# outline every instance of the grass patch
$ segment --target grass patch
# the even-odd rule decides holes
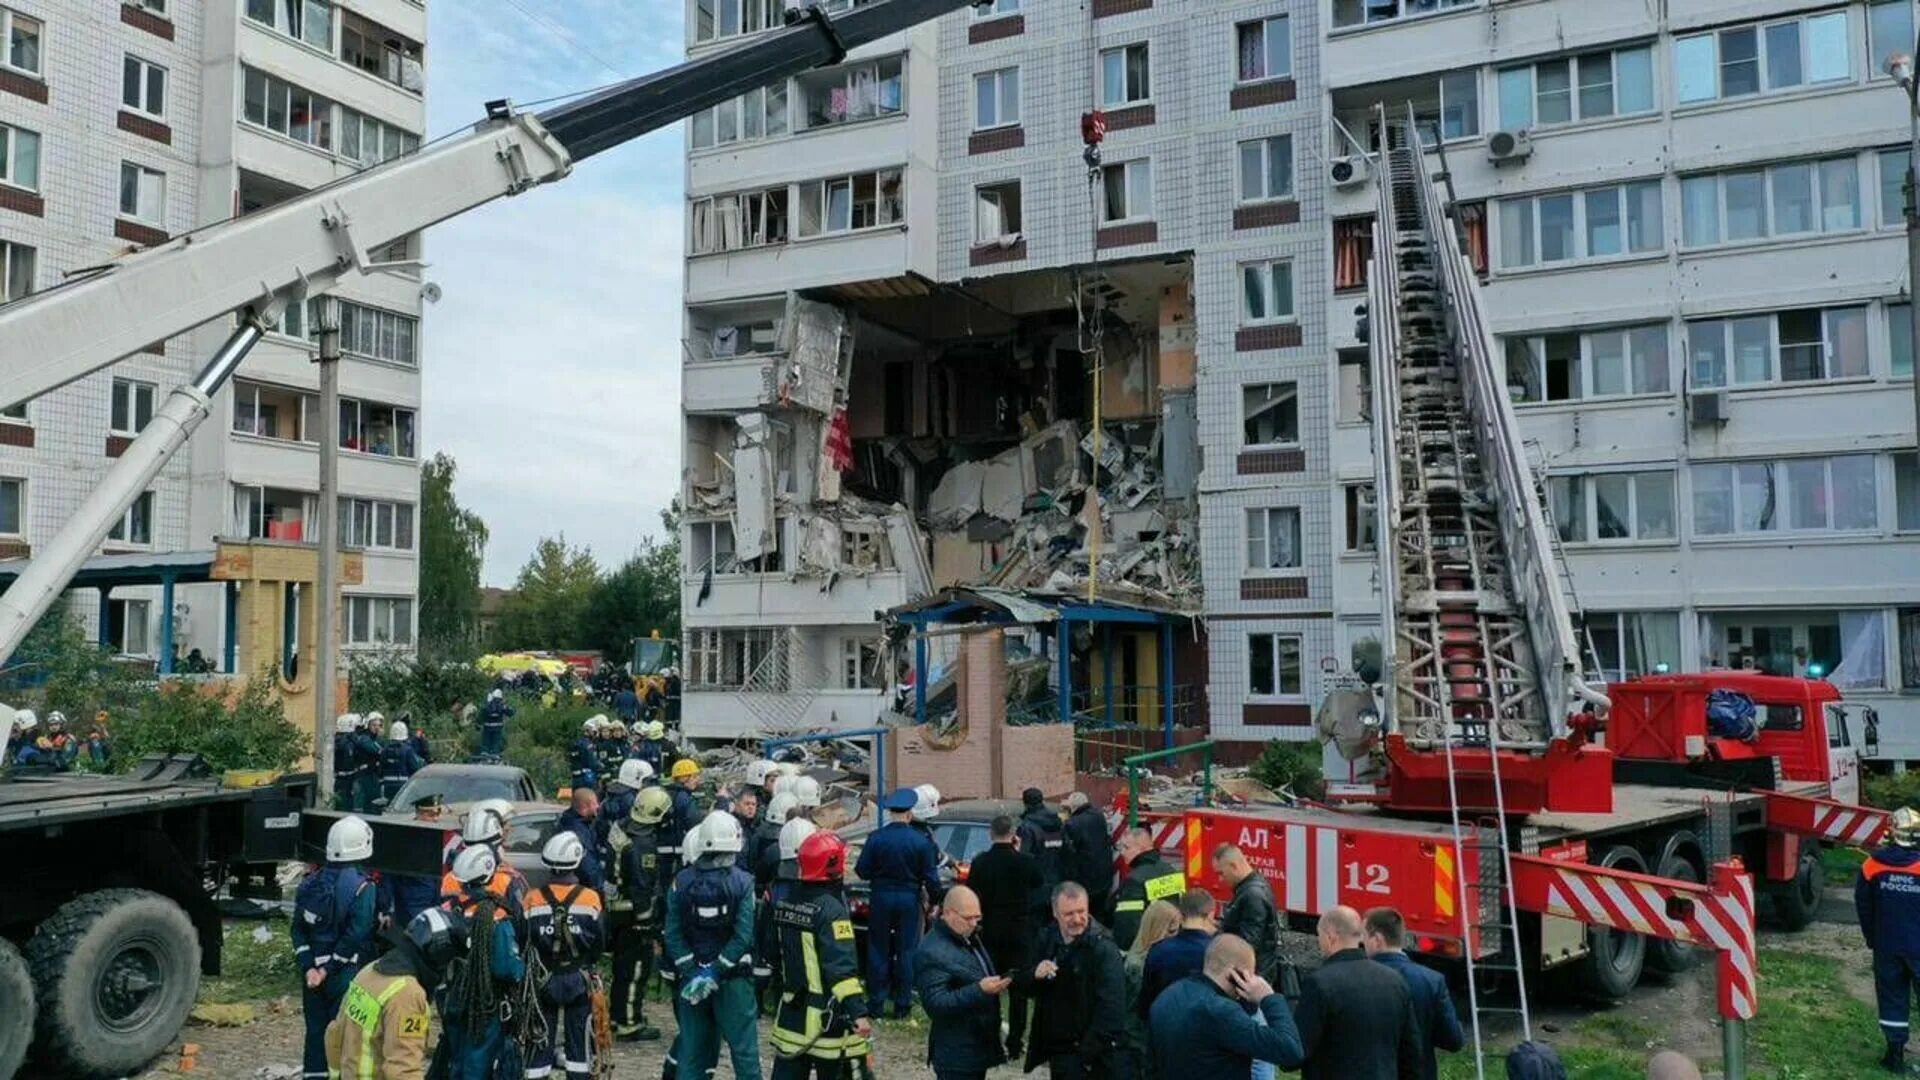
[[[1830,846],[1822,849],[1821,854],[1826,882],[1831,885],[1852,885],[1858,876],[1859,868],[1866,859],[1866,852],[1862,849]]]
[[[1549,1036],[1550,1041],[1566,1067],[1568,1075],[1583,1080],[1644,1080],[1646,1052],[1632,1053],[1609,1048],[1559,1044],[1556,1037]],[[1478,1080],[1470,1049],[1457,1054],[1439,1054],[1438,1059],[1440,1080]],[[1505,1076],[1505,1056],[1510,1047],[1500,1047],[1497,1052],[1490,1045],[1486,1061],[1488,1077]]]
[[[198,1001],[203,1004],[256,1004],[283,996],[297,996],[301,988],[300,976],[296,970],[287,921],[276,919],[264,921],[231,921],[225,925],[221,976],[202,980]],[[255,930],[265,928],[269,933],[265,942],[255,940]]]
[[[1749,1025],[1749,1053],[1758,1073],[1782,1080],[1864,1080],[1884,1076],[1875,1063],[1882,1048],[1873,1007],[1854,997],[1840,978],[1834,958],[1787,949],[1761,949],[1759,956],[1762,1001],[1755,1020]]]

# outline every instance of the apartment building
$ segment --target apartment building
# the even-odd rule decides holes
[[[290,197],[415,149],[423,131],[426,11],[416,0],[134,0],[83,4],[6,0],[0,17],[0,298],[15,299],[130,251]],[[319,463],[313,314],[297,309],[252,354],[214,404],[213,416],[106,541],[106,553],[208,550],[216,536],[309,541]],[[417,270],[371,276],[342,285],[341,536],[366,551],[364,582],[349,590],[342,627],[349,646],[411,645],[415,623],[420,381],[420,287]],[[0,554],[27,557],[60,527],[174,387],[189,380],[231,330],[225,319],[161,343],[0,417]],[[163,661],[158,589],[122,586],[102,603],[76,595],[75,609],[104,640],[129,655]],[[220,586],[183,586],[174,593],[175,649],[220,663],[231,640]],[[418,258],[417,237],[380,254],[390,260]]]

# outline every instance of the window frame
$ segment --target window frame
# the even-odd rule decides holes
[[[141,493],[123,512],[106,537],[105,543],[119,548],[150,549],[154,546],[154,493],[150,490]],[[137,535],[137,528],[144,525],[144,539]]]
[[[1867,380],[1874,377],[1871,341],[1871,305],[1861,303],[1729,313],[1682,320],[1683,348],[1689,385],[1713,390],[1742,390],[1796,387]],[[1782,344],[1781,316],[1809,311],[1819,314],[1822,372],[1833,372],[1839,339],[1835,332],[1835,313],[1857,313],[1861,322],[1861,369],[1858,373],[1823,374],[1817,378],[1785,379],[1786,349],[1804,347],[1805,343]],[[1737,324],[1758,319],[1767,319],[1767,377],[1755,380],[1738,379],[1740,360],[1735,335]],[[1694,343],[1695,329],[1718,323],[1720,330],[1717,355],[1721,366],[1716,376],[1710,378],[1698,364]]]
[[[374,648],[389,647],[412,648],[417,645],[417,624],[418,606],[417,597],[408,595],[370,594],[347,594],[342,597],[344,603],[342,637],[343,646],[351,648]],[[402,604],[406,613],[404,638],[394,634],[397,613],[402,610]],[[376,623],[385,623],[385,637],[380,636]],[[357,636],[357,629],[365,627],[365,637]],[[386,613],[384,619],[376,618],[382,610]]]
[[[1509,398],[1515,408],[1559,405],[1597,400],[1604,401],[1669,396],[1673,391],[1673,348],[1669,323],[1660,322],[1503,335],[1499,338],[1501,350],[1498,360],[1505,374]],[[1547,339],[1576,335],[1580,348],[1575,393],[1564,397],[1547,397],[1548,375]],[[1598,391],[1596,338],[1617,335],[1621,341],[1619,360],[1625,391],[1605,394]],[[1531,383],[1516,387],[1513,371],[1516,360],[1513,345],[1525,343],[1530,377],[1537,382],[1542,394],[1536,398],[1516,397],[1514,390],[1531,390]],[[1663,354],[1657,369],[1652,363],[1643,363],[1638,343],[1641,333],[1658,330]],[[1641,389],[1640,375],[1657,370],[1661,373],[1660,388]]]
[[[117,217],[125,220],[164,228],[166,216],[167,176],[165,171],[123,159],[121,163],[120,200]],[[134,209],[129,210],[126,205],[129,173],[133,174]],[[150,207],[145,205],[151,192],[157,205]],[[148,180],[154,181],[149,188]]]
[[[1304,635],[1296,632],[1276,631],[1249,631],[1246,636],[1247,657],[1246,700],[1254,702],[1280,701],[1285,702],[1305,701],[1306,693],[1306,672],[1304,660]],[[1267,652],[1267,668],[1272,680],[1269,688],[1262,690],[1255,683],[1255,666],[1253,659],[1257,649]],[[1288,684],[1289,666],[1286,662],[1290,642],[1292,659],[1291,668],[1292,684]],[[1263,650],[1259,644],[1260,639],[1266,639]]]
[[[1698,251],[1873,231],[1880,226],[1870,223],[1859,167],[1859,152],[1815,158],[1771,161],[1739,168],[1680,175],[1682,226],[1679,238],[1681,252]],[[1760,173],[1760,234],[1730,239],[1728,224],[1731,219],[1728,178]],[[1805,168],[1810,171],[1807,191],[1809,228],[1782,232],[1777,220],[1780,203],[1775,181],[1786,169]],[[1828,204],[1828,166],[1845,164],[1852,170],[1852,201],[1854,224],[1828,228],[1825,217]],[[1713,239],[1703,242],[1692,241],[1694,219],[1688,214],[1687,186],[1711,179],[1715,187]]]
[[[973,96],[972,131],[979,132],[1013,128],[1022,125],[1020,65],[1012,65],[973,74],[972,78]],[[982,88],[989,85],[992,89],[993,120],[984,123],[981,114],[983,103]],[[1011,79],[1011,110],[1007,106],[1009,75]],[[1005,117],[1010,110],[1012,115],[1011,120]]]
[[[1653,68],[1655,42],[1650,42],[1563,54],[1497,68],[1495,72],[1496,119],[1501,130],[1551,131],[1623,118],[1657,115],[1660,105]],[[1604,55],[1608,60],[1610,111],[1592,116],[1583,115],[1580,60]],[[1567,73],[1568,120],[1541,121],[1540,68],[1550,65],[1561,65]],[[1646,107],[1628,111],[1621,108],[1621,54],[1646,53]],[[1507,112],[1507,79],[1524,74],[1526,79],[1527,118],[1524,123],[1515,123]]]
[[[1234,24],[1235,86],[1247,86],[1293,78],[1293,47],[1290,16],[1282,12],[1252,19],[1240,20]],[[1240,62],[1243,56],[1243,34],[1250,28],[1257,28],[1261,36],[1261,56],[1264,67],[1272,61],[1271,46],[1272,24],[1277,22],[1282,26],[1285,45],[1281,54],[1284,70],[1280,71],[1265,70],[1262,74],[1250,77],[1242,74]]]
[[[1023,236],[1024,195],[1022,181],[1016,178],[975,185],[973,205],[973,246],[980,247],[1018,239]],[[987,237],[983,230],[983,208],[990,200],[1001,225],[999,233]],[[1014,196],[1015,228],[1007,229],[1007,217],[1004,189],[1011,189]]]
[[[279,444],[318,447],[318,395],[302,389],[248,379],[233,382],[233,403],[230,433],[244,437],[261,439]],[[262,390],[294,396],[298,410],[294,422],[298,437],[291,439],[262,433],[259,429]],[[251,429],[241,426],[244,404],[251,408],[255,426]]]
[[[332,157],[345,159],[338,150],[340,140],[335,109],[338,103],[314,91],[243,63],[240,67],[241,90],[238,100],[240,123]],[[310,118],[305,129],[318,138],[303,138],[295,134],[293,102],[296,94],[305,96]],[[250,76],[259,76],[263,91],[260,119],[256,120],[247,115],[248,103],[247,84]],[[276,87],[283,91],[285,130],[273,126],[273,107]]]
[[[1300,417],[1300,388],[1297,380],[1250,381],[1240,384],[1240,396],[1242,408],[1240,450],[1298,449],[1302,444]],[[1250,418],[1247,413],[1247,394],[1263,388],[1267,389],[1266,400],[1271,401],[1291,397],[1294,434],[1292,438],[1274,441],[1254,442],[1248,440],[1246,427]]]
[[[792,92],[789,80],[782,79],[697,112],[688,121],[688,147],[691,154],[738,143],[754,143],[794,135],[791,112]],[[723,142],[718,139],[719,117],[724,109],[734,112],[735,138]],[[757,103],[759,134],[748,134],[748,121],[755,111],[750,105],[750,98]],[[777,109],[773,102],[776,90],[779,101]],[[702,138],[703,120],[706,134]]]
[[[1378,507],[1375,484],[1371,481],[1344,483],[1340,485],[1342,504],[1342,554],[1351,556],[1374,555],[1378,550],[1377,524]]]
[[[10,485],[13,492],[12,497],[15,506],[17,518],[15,529],[9,530],[0,525],[0,537],[4,537],[16,539],[25,537],[29,515],[30,482],[26,477],[0,476],[0,502],[4,502],[5,493]]]
[[[0,237],[0,304],[35,293],[38,247]],[[15,280],[15,274],[24,263],[26,270],[24,286]]]
[[[1571,546],[1611,547],[1675,545],[1680,541],[1679,488],[1677,468],[1630,467],[1598,471],[1549,474],[1548,490],[1549,507],[1557,503],[1555,484],[1569,484],[1578,495],[1579,533],[1573,536],[1567,536],[1560,513],[1553,513],[1555,530],[1561,543]],[[1601,536],[1601,495],[1598,482],[1608,478],[1624,479],[1627,485],[1626,536]],[[1664,477],[1667,485],[1666,518],[1669,532],[1665,535],[1643,535],[1641,482],[1648,477]]]
[[[1665,192],[1662,177],[1650,177],[1584,187],[1516,194],[1495,199],[1499,242],[1493,244],[1496,273],[1516,273],[1574,265],[1652,258],[1669,250],[1665,230]],[[1559,197],[1569,199],[1571,207],[1569,222],[1572,254],[1547,261],[1543,256],[1542,203]],[[1619,231],[1619,251],[1593,255],[1590,249],[1594,226],[1589,220],[1590,200],[1596,193],[1614,191],[1615,226]],[[1651,225],[1658,231],[1657,244],[1638,248],[1633,247],[1635,191],[1650,189],[1658,195],[1658,206],[1651,218],[1642,218],[1642,226]],[[1527,205],[1527,227],[1528,261],[1508,264],[1508,208]]]
[[[1134,107],[1154,102],[1150,41],[1141,40],[1099,50],[1096,59],[1095,88],[1098,107],[1104,110],[1113,110]],[[1118,56],[1120,63],[1118,97],[1109,97],[1107,64],[1109,56]],[[1141,57],[1141,82],[1144,84],[1138,96],[1133,96],[1131,58],[1133,50],[1138,50]]]
[[[1612,622],[1611,633],[1618,649],[1619,668],[1610,669],[1602,666],[1596,645],[1591,655],[1582,659],[1594,661],[1594,673],[1604,679],[1619,681],[1659,673],[1657,659],[1644,671],[1628,671],[1626,643],[1634,637],[1645,639],[1650,636],[1641,628],[1630,634],[1629,627],[1636,627],[1647,618],[1667,618],[1673,620],[1676,654],[1668,665],[1668,673],[1681,672],[1686,650],[1679,637],[1680,611],[1672,609],[1649,608],[1583,612],[1579,617],[1580,637],[1592,641],[1596,627],[1591,624],[1600,619]]]
[[[1304,551],[1305,535],[1302,508],[1296,505],[1246,507],[1242,516],[1243,575],[1253,577],[1280,576],[1297,576],[1304,568],[1306,560]],[[1276,522],[1288,523],[1292,546],[1292,562],[1274,566],[1271,561],[1274,555],[1274,531]],[[1257,565],[1253,556],[1256,542],[1260,546],[1261,558]],[[1255,521],[1259,524],[1257,541],[1255,535]]]
[[[1119,161],[1105,163],[1101,167],[1100,227],[1108,227],[1153,221],[1155,199],[1152,159],[1147,155]],[[1125,204],[1125,212],[1119,217],[1108,216],[1111,208],[1109,175],[1117,174],[1122,177],[1120,188]],[[1145,191],[1145,209],[1136,206],[1136,177],[1142,177]]]
[[[907,214],[904,167],[887,167],[800,181],[790,186],[789,207],[789,243],[865,233],[904,227]],[[871,177],[874,185],[873,224],[854,225],[859,205],[857,199],[860,178]],[[848,224],[846,228],[834,228],[831,220],[834,188],[843,184],[847,186]],[[894,177],[898,190],[898,205],[896,214],[891,220],[879,221],[880,211],[887,204],[883,192],[882,177]],[[801,228],[805,223],[804,210],[809,188],[818,188],[819,226],[815,232],[802,234]]]
[[[164,66],[133,53],[123,53],[123,81],[120,108],[138,113],[157,120],[166,120],[169,94],[170,70]],[[137,83],[136,102],[126,101],[126,74],[130,66],[136,66],[139,76]],[[150,99],[153,95],[154,86],[153,77],[154,72],[159,72],[159,108],[153,108]]]
[[[38,81],[44,81],[46,24],[44,20],[6,7],[0,7],[0,68],[24,74]],[[15,64],[12,59],[15,28],[23,23],[31,25],[33,38],[37,44],[33,53],[37,65],[31,68]]]
[[[1296,197],[1294,185],[1296,170],[1292,135],[1290,131],[1236,141],[1235,182],[1238,205],[1255,205],[1292,200]],[[1272,174],[1273,156],[1269,144],[1282,141],[1285,145],[1286,176],[1284,190],[1275,192]],[[1262,194],[1250,195],[1246,190],[1248,150],[1256,146],[1260,148],[1259,154]]]
[[[15,124],[0,122],[0,166],[0,184],[35,193],[41,191],[41,163],[45,142],[41,132]],[[28,138],[34,148],[30,159],[33,163],[33,173],[30,183],[20,176],[20,162],[25,159],[18,147]]]
[[[1240,263],[1238,267],[1240,280],[1239,325],[1245,327],[1292,324],[1299,322],[1297,282],[1291,256]],[[1247,276],[1250,271],[1260,273],[1265,306],[1270,313],[1257,317],[1252,315],[1248,303]],[[1286,311],[1280,314],[1279,293],[1274,283],[1274,269],[1281,266],[1287,267]]]
[[[794,239],[794,197],[791,185],[775,185],[764,188],[719,193],[690,199],[688,254],[693,257],[782,245]],[[727,245],[729,214],[736,219],[737,243]],[[783,207],[778,214],[774,213],[776,193]]]
[[[783,18],[783,6],[779,0],[696,0],[693,9],[695,17],[688,21],[688,27],[694,43],[698,44],[742,38],[781,27]],[[699,16],[702,5],[707,7],[708,32],[704,37],[699,34]],[[735,28],[730,32],[722,32],[725,25],[723,8],[731,9]],[[757,16],[754,20],[758,25],[748,27],[750,11]]]
[[[158,384],[154,382],[115,376],[110,383],[109,433],[117,435],[136,438],[150,422],[157,411],[159,403]],[[120,426],[117,415],[124,407],[124,414],[131,422],[131,426]],[[144,420],[140,417],[140,400],[143,395],[146,399],[146,414]]]
[[[907,52],[887,55],[804,72],[790,80],[789,100],[798,102],[798,123],[789,127],[794,134],[842,129],[851,126],[900,118],[908,115]],[[819,123],[813,122],[810,101],[813,92],[825,88],[830,103],[834,87],[827,81],[830,76],[839,76],[839,88],[845,92],[847,115],[838,119],[829,118]],[[873,89],[872,112],[866,115],[855,115],[856,95],[861,72],[870,73]],[[896,107],[887,109],[883,88],[889,84],[896,85],[898,96]]]
[[[1802,540],[1824,536],[1853,537],[1872,535],[1883,531],[1878,488],[1878,454],[1838,454],[1775,458],[1749,458],[1693,462],[1688,469],[1689,537],[1712,542],[1786,538]],[[1866,489],[1872,496],[1872,525],[1847,528],[1834,527],[1835,493],[1833,462],[1844,459],[1865,461],[1870,469],[1872,481]],[[1819,527],[1794,527],[1791,520],[1794,508],[1790,466],[1818,461],[1824,465],[1823,507],[1829,524]],[[1727,480],[1726,493],[1729,530],[1706,532],[1701,525],[1702,476],[1709,470],[1725,470]],[[1766,502],[1772,504],[1772,528],[1743,528],[1746,519],[1743,493],[1747,488],[1741,470],[1751,468],[1768,469]]]
[[[1720,102],[1746,99],[1861,81],[1854,71],[1851,49],[1854,33],[1850,6],[1793,15],[1789,17],[1747,21],[1673,37],[1669,57],[1673,78],[1674,109],[1681,110]],[[1815,21],[1838,15],[1842,20],[1848,45],[1846,75],[1816,80],[1810,76],[1815,52],[1808,27]],[[1754,52],[1751,60],[1740,59],[1735,64],[1753,63],[1756,90],[1730,94],[1725,90],[1727,66],[1722,45],[1724,35],[1745,32],[1754,36]],[[1684,98],[1681,51],[1690,43],[1704,41],[1712,43],[1712,95]],[[1772,31],[1789,24],[1798,27],[1796,33],[1798,81],[1777,86],[1772,85],[1776,65],[1772,53]]]
[[[358,547],[370,551],[406,554],[417,554],[420,538],[418,504],[402,500],[342,494],[336,497],[336,526],[341,545]],[[406,523],[404,531],[408,543],[400,544],[402,518]]]

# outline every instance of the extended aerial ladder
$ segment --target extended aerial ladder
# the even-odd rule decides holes
[[[806,68],[839,62],[848,51],[979,0],[880,0],[830,18],[819,5],[788,13],[788,25],[734,48],[624,82],[538,114],[515,112],[506,101],[488,103],[488,116],[469,132],[423,146],[418,152],[252,214],[194,231],[53,288],[0,307],[0,407],[21,403],[93,373],[151,344],[223,317],[233,317],[237,328],[193,381],[175,390],[83,504],[0,599],[0,664],[4,664],[126,510],[208,415],[210,400],[287,308],[357,275],[379,273],[414,264],[381,264],[371,254],[401,238],[499,198],[567,177],[575,163]]]

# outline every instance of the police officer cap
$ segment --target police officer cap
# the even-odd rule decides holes
[[[919,798],[917,792],[911,788],[903,788],[895,791],[886,799],[885,808],[890,811],[899,812],[909,812],[913,810]]]

